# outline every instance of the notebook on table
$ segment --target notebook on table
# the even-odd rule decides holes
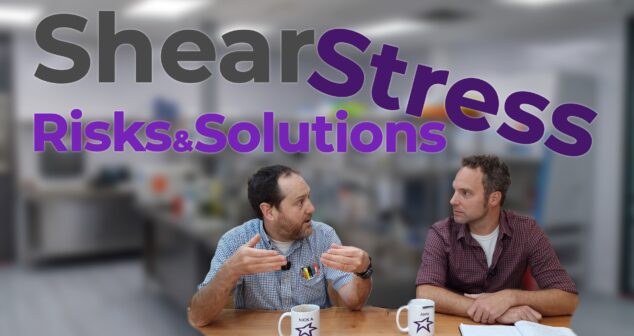
[[[478,325],[460,324],[460,330],[462,336],[577,336],[570,328],[560,327],[553,327],[527,321],[518,321],[512,326],[508,326],[494,325],[490,326],[486,325]]]

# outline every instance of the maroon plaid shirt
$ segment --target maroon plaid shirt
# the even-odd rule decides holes
[[[494,292],[506,289],[521,289],[523,276],[528,266],[532,268],[532,274],[541,289],[557,288],[572,293],[577,293],[575,284],[561,265],[550,241],[534,219],[516,214],[512,211],[502,210],[500,217],[500,229],[493,256],[492,265],[488,267],[484,251],[476,240],[472,237],[466,224],[459,224],[448,218],[434,224],[429,231],[416,281],[417,285],[430,285],[446,288],[458,293],[473,293]]]

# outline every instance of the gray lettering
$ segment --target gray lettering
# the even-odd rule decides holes
[[[269,82],[269,48],[267,40],[258,32],[250,30],[237,30],[224,34],[222,37],[227,47],[239,43],[249,43],[252,47],[252,51],[235,51],[228,54],[223,57],[220,64],[220,70],[222,75],[228,80],[235,83],[244,83],[253,80],[256,82]],[[240,62],[248,62],[252,62],[252,68],[246,71],[239,71],[236,66]]]
[[[36,29],[36,42],[42,49],[50,53],[69,58],[73,61],[73,66],[68,69],[54,69],[39,63],[35,73],[35,77],[42,80],[58,84],[74,82],[84,77],[90,69],[90,57],[87,51],[80,46],[75,44],[58,40],[53,37],[54,30],[58,28],[70,28],[82,32],[85,28],[87,20],[80,16],[68,14],[56,14],[46,18],[39,23]]]
[[[193,30],[184,30],[175,33],[168,37],[163,46],[161,53],[161,61],[166,73],[174,79],[182,82],[193,83],[204,81],[211,76],[211,72],[203,65],[195,69],[185,69],[179,65],[179,61],[215,61],[216,56],[214,46],[208,36],[199,31]],[[200,50],[194,51],[178,51],[179,46],[186,42],[190,42],[196,44]]]
[[[291,30],[284,30],[282,33],[282,44],[281,67],[281,74],[282,82],[298,82],[298,58],[300,50],[303,46],[314,44],[314,30],[307,30],[297,34],[297,31]]]
[[[115,57],[117,48],[123,44],[129,44],[134,48],[136,56],[136,82],[152,82],[152,59],[151,54],[152,50],[151,43],[147,36],[139,30],[125,30],[115,33],[115,15],[113,11],[99,11],[99,82],[114,82],[115,78]]]

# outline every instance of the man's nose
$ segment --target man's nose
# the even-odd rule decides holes
[[[307,213],[310,214],[314,213],[315,209],[314,205],[313,204],[310,200],[308,200],[308,204]]]
[[[456,206],[458,204],[458,200],[455,191],[451,198],[449,202],[452,206]]]

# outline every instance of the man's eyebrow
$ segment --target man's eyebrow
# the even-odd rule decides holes
[[[300,199],[308,196],[308,194],[309,196],[311,191],[310,188],[307,192],[302,194],[295,198],[295,202],[296,201]]]
[[[456,190],[461,191],[465,190],[463,191],[471,191],[473,190],[467,187],[458,187],[453,189],[455,189]]]

